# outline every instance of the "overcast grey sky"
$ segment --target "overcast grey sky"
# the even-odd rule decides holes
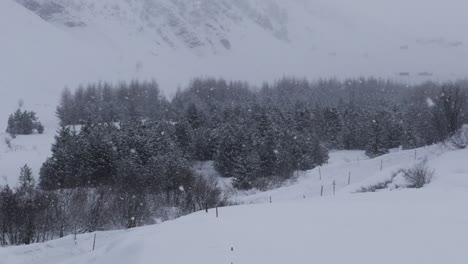
[[[331,5],[350,16],[367,16],[375,22],[393,29],[400,31],[405,31],[410,35],[432,37],[442,37],[453,38],[458,37],[466,39],[468,23],[468,0],[304,0],[311,3],[318,2],[324,4]]]

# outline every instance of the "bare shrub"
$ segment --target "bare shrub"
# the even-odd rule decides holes
[[[463,118],[462,114],[465,106],[467,97],[465,91],[460,88],[460,87],[452,85],[444,85],[440,94],[435,101],[435,106],[432,111],[432,122],[435,129],[439,135],[440,141],[443,141],[452,136],[462,127]]]
[[[409,185],[408,187],[413,188],[420,188],[429,183],[430,183],[434,174],[434,171],[429,169],[427,166],[426,161],[417,164],[413,166],[414,167],[402,171],[404,178],[408,181]]]
[[[385,189],[389,188],[388,187],[392,182],[392,180],[385,180],[387,181],[380,182],[373,185],[371,185],[366,187],[362,187],[356,192],[360,193],[375,192],[379,190]]]
[[[459,149],[465,149],[468,143],[468,134],[467,129],[459,129],[455,134],[450,140],[450,144],[451,142],[453,146]]]
[[[375,192],[379,190],[386,189],[393,183],[394,178],[396,178],[399,174],[403,172],[403,170],[401,169],[397,171],[392,173],[390,178],[372,185],[364,187],[362,187],[358,190],[357,191],[358,193]],[[401,186],[396,186],[397,188]]]
[[[5,137],[4,140],[5,143],[10,150],[12,149],[12,145],[11,138],[9,137]]]
[[[189,206],[194,203],[200,210],[207,206],[211,208],[218,206],[219,207],[225,206],[229,204],[227,197],[223,196],[222,191],[218,186],[216,178],[212,178],[208,179],[200,175],[197,175],[194,180],[190,189],[187,193],[186,204]]]

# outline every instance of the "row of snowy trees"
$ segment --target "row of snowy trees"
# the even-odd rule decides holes
[[[137,118],[162,119],[169,103],[161,94],[157,83],[153,81],[151,82],[143,82],[133,81],[129,83],[122,82],[117,85],[112,85],[108,83],[103,83],[91,84],[85,87],[80,86],[72,93],[69,89],[65,89],[62,94],[60,106],[57,109],[57,115],[62,125],[69,125],[84,124],[89,121],[98,122],[113,122],[131,120]]]
[[[177,191],[163,193],[153,189],[155,184],[145,187],[139,179],[134,183],[130,181],[125,185],[113,184],[102,184],[96,187],[60,187],[52,188],[42,186],[42,180],[37,185],[30,168],[26,165],[21,168],[18,187],[12,188],[6,186],[0,187],[0,246],[28,244],[59,238],[69,234],[80,233],[119,228],[130,228],[155,223],[156,219],[163,221],[195,211],[213,207],[227,205],[226,201],[216,184],[203,177],[196,177],[192,174],[186,175],[184,188],[178,187]]]
[[[170,112],[176,112],[176,118],[189,118],[198,124],[196,130],[221,132],[221,139],[232,133],[223,132],[222,128],[227,125],[232,126],[239,125],[235,129],[240,133],[244,132],[249,135],[257,135],[255,129],[263,124],[270,131],[278,131],[280,126],[285,131],[298,134],[310,141],[316,140],[327,149],[366,149],[368,156],[376,156],[386,153],[389,149],[398,147],[411,148],[435,143],[450,137],[467,120],[466,97],[468,83],[461,82],[442,84],[428,83],[412,86],[375,79],[361,79],[341,81],[333,80],[325,80],[313,82],[291,78],[278,81],[272,84],[265,84],[260,88],[253,88],[245,83],[228,83],[222,80],[194,80],[187,90],[179,92],[172,101]],[[301,136],[295,135],[289,138],[284,136],[280,141],[288,146]],[[215,155],[209,155],[195,159],[214,159]],[[205,137],[215,142],[208,132]]]
[[[35,239],[34,233],[35,225],[38,225],[36,217],[39,217],[39,212],[45,204],[42,202],[44,197],[39,197],[35,191],[35,182],[30,167],[24,166],[21,170],[18,187],[13,190],[11,190],[8,186],[0,188],[0,221],[1,233],[0,244],[3,246],[11,244],[28,244],[34,241]]]
[[[192,81],[187,89],[178,92],[171,102],[162,97],[155,82],[135,82],[113,86],[109,84],[94,84],[79,89],[73,94],[65,90],[57,114],[64,125],[89,124],[107,124],[107,128],[120,135],[130,133],[124,127],[132,120],[143,123],[149,132],[144,132],[142,138],[153,139],[163,125],[167,137],[171,138],[175,156],[185,158],[180,164],[190,164],[195,161],[213,160],[216,169],[223,177],[234,177],[236,187],[246,189],[254,187],[267,188],[269,184],[290,178],[294,171],[311,169],[327,161],[327,149],[365,149],[369,157],[385,154],[389,149],[398,147],[411,148],[438,142],[452,135],[466,119],[465,97],[466,83],[460,82],[442,85],[427,83],[410,87],[402,84],[376,79],[361,79],[341,81],[333,80],[309,81],[291,78],[286,78],[271,84],[265,84],[260,88],[255,88],[244,82],[228,82],[224,80],[198,79]],[[116,167],[110,164],[107,173],[98,172],[101,178],[116,177]],[[70,164],[73,170],[80,170],[72,175],[87,173]],[[91,142],[78,144],[84,147],[97,145]],[[111,122],[124,124],[118,128],[109,124]],[[102,182],[93,178],[90,182]]]
[[[295,171],[308,170],[327,162],[329,149],[366,149],[368,156],[381,155],[396,147],[410,148],[438,142],[452,136],[466,120],[466,82],[460,82],[441,85],[428,83],[410,87],[387,81],[372,79],[308,81],[290,78],[256,88],[246,83],[211,79],[199,79],[192,81],[187,89],[178,92],[170,102],[162,96],[156,83],[92,84],[73,93],[65,90],[57,113],[62,125],[52,147],[52,155],[42,166],[37,185],[27,167],[22,168],[19,186],[12,189],[7,186],[0,189],[0,221],[3,245],[28,243],[42,241],[72,233],[117,228],[129,228],[150,223],[208,207],[220,206],[227,203],[216,183],[194,173],[194,163],[201,161],[212,161],[220,176],[233,178],[234,186],[240,189],[267,189],[292,177]]]

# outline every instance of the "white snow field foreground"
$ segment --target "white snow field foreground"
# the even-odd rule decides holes
[[[134,264],[165,263],[177,264],[196,263],[205,264],[232,263],[255,264],[264,263],[273,264],[296,263],[382,263],[465,264],[468,259],[468,215],[466,204],[468,196],[465,191],[448,192],[430,190],[426,191],[403,191],[372,194],[346,195],[301,201],[220,208],[218,220],[213,209],[208,214],[202,212],[158,225],[123,231],[97,233],[96,249],[92,252],[93,234],[79,235],[75,246],[72,236],[43,244],[0,249],[0,259],[2,263],[15,264],[25,263],[70,264],[94,263],[103,264]]]
[[[76,245],[73,236],[41,244],[0,249],[0,263],[15,264],[82,264],[86,263],[107,264],[145,264],[150,263],[185,264],[190,263],[211,264],[226,263],[230,264],[339,263],[385,263],[468,264],[468,150],[453,150],[439,145],[420,149],[416,152],[418,161],[427,157],[429,168],[436,170],[432,183],[421,189],[388,189],[373,193],[353,193],[357,188],[380,181],[389,176],[391,172],[415,164],[414,150],[397,151],[376,159],[355,161],[361,152],[333,152],[330,164],[321,168],[324,186],[334,179],[337,183],[337,193],[334,197],[328,190],[323,198],[315,190],[320,189],[321,182],[317,177],[316,170],[305,173],[297,183],[273,191],[248,195],[240,195],[237,199],[247,202],[262,202],[272,195],[272,202],[219,208],[219,219],[212,208],[208,213],[201,211],[191,215],[157,225],[121,231],[97,232],[96,249],[92,251],[94,234],[78,235]],[[346,187],[349,170],[360,177],[351,178],[356,182]],[[382,171],[380,171],[381,160],[385,160]]]

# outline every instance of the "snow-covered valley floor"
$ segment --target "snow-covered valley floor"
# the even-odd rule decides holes
[[[468,263],[468,161],[468,150],[454,150],[437,145],[416,150],[415,160],[415,150],[397,151],[375,159],[364,159],[363,152],[332,152],[330,163],[321,168],[322,182],[319,178],[318,169],[304,173],[295,183],[272,191],[238,195],[237,199],[247,204],[219,209],[219,218],[216,218],[215,210],[203,211],[157,225],[121,231],[97,232],[96,250],[92,251],[94,234],[79,235],[75,244],[73,236],[41,244],[0,249],[0,263],[16,264],[43,263],[53,264],[92,263],[106,264],[187,263],[217,264],[222,263],[269,263],[444,263]],[[432,183],[421,189],[403,189],[385,190],[374,193],[354,193],[356,189],[387,179],[396,169],[405,168],[425,158],[435,173]],[[337,196],[331,195],[330,183],[335,180],[337,184]],[[320,197],[320,187],[325,186],[324,197]],[[349,187],[347,183],[350,170],[352,183]],[[268,203],[271,195],[273,203]]]
[[[79,235],[75,246],[72,236],[43,244],[2,249],[0,255],[2,263],[14,264],[19,263],[98,263],[102,264],[153,263],[270,263],[423,263],[466,263],[468,256],[468,239],[466,202],[468,197],[465,191],[445,192],[432,190],[428,191],[408,191],[340,196],[280,203],[240,206],[220,209],[218,219],[213,210],[208,213],[202,212],[158,225],[139,228],[133,230],[97,233],[96,250],[92,252],[93,234]]]

